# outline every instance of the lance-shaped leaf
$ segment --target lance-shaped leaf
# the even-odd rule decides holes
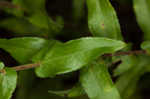
[[[105,53],[111,53],[116,51],[119,50],[125,46],[125,43],[124,43],[120,41],[113,40],[104,38],[100,38],[96,37],[92,38],[93,37],[86,37],[88,38],[83,38],[75,40],[70,41],[66,43],[60,43],[56,42],[51,49],[47,54],[43,60],[41,62],[41,66],[36,69],[36,74],[40,77],[47,77],[54,76],[58,74],[61,74],[71,72],[79,69],[92,61],[97,58],[101,55]]]
[[[133,0],[134,8],[137,20],[141,28],[144,33],[144,40],[150,40],[150,27],[149,29],[150,23],[150,19],[149,21],[150,15],[150,0]]]
[[[72,89],[61,91],[51,91],[50,89],[49,93],[55,94],[60,96],[65,97],[71,98],[78,97],[85,94],[85,92],[81,85],[79,84],[77,84],[77,85],[72,88]]]
[[[12,94],[14,91],[16,87],[17,79],[17,74],[14,70],[7,68],[6,68],[4,73],[0,73],[0,99],[10,99],[12,95]]]
[[[109,38],[122,40],[121,32],[119,23],[115,12],[110,2],[108,1],[110,0],[85,0],[87,1],[88,13],[88,23],[90,31],[94,34],[92,35],[103,37],[107,37]]]
[[[10,53],[15,59],[21,63],[25,63],[29,61],[30,59],[31,61],[32,56],[40,50],[47,42],[47,41],[41,38],[33,37],[24,37],[20,38],[6,39],[0,39],[0,48],[1,48]]]
[[[82,84],[83,87],[88,95],[90,99],[121,99],[118,91],[117,90],[117,89],[114,84],[113,84],[110,76],[107,69],[106,65],[102,62],[100,63],[94,63],[85,68],[84,67],[81,71],[80,80]]]

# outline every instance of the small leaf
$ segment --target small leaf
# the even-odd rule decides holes
[[[1,61],[0,63],[0,69],[1,71],[4,67],[4,65]]]
[[[82,87],[81,87],[79,84],[75,86],[71,89],[63,91],[49,91],[49,93],[51,93],[64,97],[68,96],[66,97],[71,98],[82,96],[81,95],[85,94],[85,93]]]
[[[102,37],[106,37],[114,39],[122,40],[121,32],[120,27],[115,11],[112,6],[110,2],[108,1],[110,0],[85,0],[87,1],[88,13],[88,23],[90,31],[94,34],[93,35]]]
[[[14,32],[16,35],[34,35],[32,34],[37,35],[42,35],[43,34],[44,36],[43,32],[46,33],[44,32],[45,30],[40,29],[37,27],[33,25],[29,22],[27,22],[29,21],[25,19],[12,17],[13,18],[8,18],[1,20],[0,28],[1,27],[7,29],[10,31]]]
[[[150,58],[148,56],[142,55],[140,55],[136,57],[137,59],[137,60],[134,64],[134,66],[118,78],[117,83],[116,81],[116,85],[123,99],[129,99],[130,96],[133,95],[133,94],[136,90],[137,85],[138,81],[142,75],[146,72],[147,72],[147,67],[149,67],[149,62],[150,64],[149,60]]]
[[[17,74],[14,70],[7,68],[6,69],[6,73],[2,74],[4,73],[0,73],[0,99],[10,99],[11,98],[12,94],[14,91],[16,87],[17,79]]]
[[[83,18],[84,14],[84,10],[85,0],[73,0],[73,17],[75,21],[79,21]]]
[[[1,48],[10,53],[15,59],[21,63],[25,63],[29,61],[30,59],[31,61],[32,56],[38,52],[47,42],[47,41],[41,38],[33,37],[24,37],[20,38],[6,39],[0,39],[0,48]]]
[[[131,55],[127,56],[121,56],[121,61],[122,61],[120,65],[119,64],[118,68],[116,68],[114,72],[114,76],[118,76],[124,73],[134,66],[136,62],[137,61],[135,56]]]
[[[132,69],[132,67],[136,61],[136,57],[133,55],[126,55],[128,56],[124,55],[126,56],[122,55],[124,56],[113,56],[112,59],[113,63],[117,63],[115,62],[121,61],[121,62],[114,71],[114,76],[118,76],[129,70],[131,67]],[[128,51],[132,50],[132,44],[130,43],[128,43],[126,47],[121,50],[122,51]]]
[[[94,63],[85,68],[84,67],[81,71],[80,80],[83,87],[88,95],[90,99],[121,99],[119,93],[116,88],[114,84],[113,84],[109,74],[107,70],[107,68],[105,64],[101,62],[102,63]]]
[[[150,1],[148,0],[133,0],[134,8],[134,9],[138,23],[139,24],[141,28],[144,33],[144,40],[150,40],[150,30],[149,25],[150,27],[150,19],[149,21],[150,15]]]
[[[25,10],[23,11],[22,9],[22,13],[26,12],[28,15],[29,16],[24,16],[28,21],[29,19],[29,22],[38,27],[42,29],[45,29],[52,33],[54,32],[58,32],[62,30],[61,29],[63,28],[63,22],[64,24],[62,17],[61,20],[59,16],[59,19],[57,16],[56,21],[56,22],[53,21],[51,17],[49,17],[46,11],[46,7],[45,6],[46,0],[13,0],[13,3],[18,5],[24,8]],[[19,14],[21,13],[19,11],[18,14],[16,10],[16,16]]]
[[[146,50],[149,55],[150,55],[150,41],[144,41],[141,46],[142,49]]]
[[[36,74],[40,77],[51,77],[60,74],[62,74],[74,71],[79,69],[91,62],[97,58],[101,55],[105,53],[112,53],[124,47],[125,45],[123,42],[109,39],[103,38],[93,37],[95,38],[89,37],[85,38],[83,38],[75,40],[73,40],[63,44],[64,43],[58,43],[58,42],[54,45],[41,62],[41,66],[36,69]]]

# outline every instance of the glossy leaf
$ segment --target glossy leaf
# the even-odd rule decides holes
[[[148,0],[133,0],[134,8],[134,9],[138,23],[139,24],[141,28],[144,33],[144,40],[150,40],[150,27],[149,29],[150,23],[150,19],[149,21],[150,13],[150,1]]]
[[[75,86],[71,89],[63,91],[50,91],[48,92],[54,94],[64,97],[73,98],[74,97],[78,97],[85,94],[85,93],[82,87],[78,84],[78,85]]]
[[[59,41],[54,40],[50,40],[52,41],[46,43],[44,47],[41,49],[40,50],[37,54],[32,57],[32,61],[35,62],[43,60],[48,51],[51,50],[51,49],[56,42],[57,42]],[[60,43],[61,42],[59,42],[59,43]]]
[[[14,91],[16,87],[17,79],[17,74],[14,70],[7,68],[6,69],[6,73],[0,73],[0,99],[10,99],[12,95],[12,94]]]
[[[107,37],[109,38],[122,40],[121,32],[119,23],[115,12],[114,9],[109,1],[110,0],[85,0],[87,1],[88,13],[88,25],[90,30],[94,36]]]
[[[63,44],[57,42],[53,47],[47,54],[43,60],[41,62],[41,66],[36,69],[36,74],[40,77],[51,77],[60,74],[62,74],[74,71],[79,69],[91,62],[97,58],[101,55],[105,53],[111,53],[116,51],[119,50],[125,46],[125,45],[123,42],[109,39],[103,38],[93,37],[95,38],[89,37],[85,38],[83,38],[75,40],[73,40]]]
[[[10,53],[17,61],[21,63],[25,63],[29,61],[30,59],[31,61],[32,56],[35,54],[45,45],[47,41],[41,38],[33,37],[24,37],[20,38],[6,39],[0,39],[0,48],[1,48]]]
[[[117,89],[114,84],[113,84],[110,76],[107,70],[107,68],[105,64],[106,63],[100,62],[102,63],[94,63],[85,68],[83,68],[81,72],[80,79],[81,82],[83,87],[88,95],[90,99],[121,99],[118,91],[117,90]]]

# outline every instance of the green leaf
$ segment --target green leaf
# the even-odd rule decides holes
[[[114,84],[113,84],[109,74],[107,70],[107,68],[105,64],[106,63],[101,62],[99,63],[94,63],[85,68],[84,67],[81,71],[80,80],[82,84],[83,87],[88,95],[90,99],[121,99],[119,93],[116,88]]]
[[[60,43],[56,42],[49,52],[48,51],[45,57],[41,62],[41,66],[36,69],[36,74],[40,77],[51,77],[60,74],[62,74],[74,71],[79,69],[91,62],[97,58],[101,55],[105,53],[112,53],[124,47],[125,45],[123,42],[109,39],[103,38],[93,37],[86,37],[88,38],[83,38],[75,40],[70,41],[66,43]]]
[[[50,50],[57,41],[53,40],[51,40],[51,42],[46,43],[46,45],[41,49],[40,50],[37,54],[32,57],[32,61],[35,62],[42,60],[43,60],[48,51]]]
[[[12,95],[12,94],[14,91],[16,87],[17,79],[17,74],[14,70],[7,68],[6,69],[6,73],[0,73],[0,99],[10,99]]]
[[[21,38],[5,39],[0,39],[0,48],[1,48],[10,53],[17,61],[21,63],[25,63],[29,61],[30,59],[31,61],[32,56],[38,52],[47,42],[47,41],[41,38],[33,37],[21,37]]]
[[[150,23],[150,19],[149,21],[150,13],[150,1],[148,0],[133,0],[134,8],[134,9],[138,23],[139,24],[141,28],[144,33],[144,40],[150,40],[150,27],[149,29]]]
[[[54,94],[64,97],[68,96],[67,97],[69,98],[78,97],[86,93],[84,92],[83,88],[79,85],[81,84],[78,84],[71,89],[63,91],[50,91],[48,92]]]
[[[122,40],[121,32],[119,23],[115,12],[110,2],[108,1],[110,0],[85,0],[87,1],[88,13],[88,23],[90,31],[92,32],[94,36],[107,37],[109,38]]]
[[[13,18],[8,18],[1,20],[1,22],[0,27],[4,28],[10,31],[14,32],[14,34],[19,35],[34,35],[32,34],[37,35],[44,35],[45,31],[44,33],[45,30],[40,29],[37,27],[33,25],[29,22],[27,22],[29,21],[25,19],[12,17]]]
[[[129,69],[133,67],[134,63],[137,61],[135,56],[133,55],[124,55],[126,56],[122,55],[124,56],[113,56],[112,59],[113,63],[115,63],[119,61],[121,61],[121,62],[114,71],[114,76],[118,76],[129,70]],[[132,44],[130,43],[128,43],[126,47],[121,50],[122,51],[130,51],[132,48]]]
[[[22,9],[22,13],[26,12],[26,13],[30,15],[24,17],[30,21],[28,22],[30,22],[34,25],[42,29],[45,29],[49,31],[50,33],[57,32],[61,31],[61,30],[63,27],[63,23],[64,23],[62,18],[58,17],[56,18],[56,22],[53,21],[48,15],[46,11],[46,7],[45,6],[46,0],[13,0],[13,3],[19,5],[24,8],[24,12]],[[17,11],[16,11],[15,15],[16,14],[17,15],[21,13]]]
[[[150,54],[150,41],[145,41],[141,44],[141,48],[147,51],[148,54]]]
[[[0,62],[0,69],[1,71],[4,67],[4,66],[3,62]]]
[[[119,68],[116,68],[114,72],[114,76],[118,76],[122,74],[127,71],[135,65],[136,61],[137,61],[135,56],[131,55],[127,56],[122,56],[121,59],[122,63],[117,67]]]
[[[150,58],[148,56],[142,55],[140,55],[136,57],[137,59],[137,60],[134,64],[134,66],[118,78],[117,83],[116,81],[116,85],[123,99],[129,99],[129,97],[133,95],[133,94],[136,90],[137,85],[138,81],[142,75],[146,72],[147,72],[147,66],[148,68],[150,63],[149,60]]]
[[[73,0],[73,17],[75,21],[80,21],[83,17],[85,13],[84,11],[86,10],[84,10],[85,0]]]

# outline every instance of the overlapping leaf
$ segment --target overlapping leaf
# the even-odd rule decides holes
[[[121,56],[121,58],[120,58],[122,62],[121,63],[118,67],[119,68],[116,68],[114,72],[114,76],[118,76],[124,73],[134,66],[137,60],[136,61],[136,56],[130,55],[128,56]]]
[[[150,40],[150,27],[149,29],[150,23],[150,19],[149,21],[150,13],[150,1],[148,0],[133,0],[134,8],[137,19],[138,22],[141,28],[144,33],[144,40]]]
[[[47,41],[41,38],[33,37],[24,37],[20,38],[6,39],[0,39],[0,48],[1,48],[10,53],[15,59],[21,63],[25,63],[29,61],[30,59],[31,61],[32,56],[42,48],[47,42]]]
[[[4,73],[0,73],[0,99],[10,99],[14,90],[15,90],[17,81],[17,74],[14,70],[7,68],[6,67],[6,71]]]
[[[28,17],[26,17],[29,21],[30,22],[36,26],[40,28],[49,30],[49,32],[59,32],[63,27],[63,22],[62,18],[59,17],[59,19],[57,16],[56,21],[55,23],[51,18],[50,18],[46,12],[45,6],[46,0],[13,0],[13,3],[21,6],[24,10],[22,10],[22,13],[26,12],[28,15],[29,13]],[[16,14],[18,14],[21,12],[17,13],[16,11]]]
[[[145,41],[141,44],[141,48],[147,51],[147,53],[149,53],[150,55],[150,41]]]
[[[37,35],[41,35],[44,34],[42,35],[46,34],[46,31],[38,28],[39,27],[37,27],[33,25],[29,22],[28,21],[28,20],[22,18],[18,18],[12,17],[14,18],[8,18],[1,20],[1,22],[0,27],[4,28],[10,31],[14,32],[14,34],[21,35],[34,35],[32,34]]]
[[[121,61],[121,62],[114,71],[114,76],[118,76],[124,73],[133,67],[137,61],[136,56],[132,55],[124,55],[126,56],[123,55],[121,56],[113,56],[113,60],[114,62]],[[121,50],[124,51],[130,51],[132,48],[132,44],[130,43],[128,43],[126,47]]]
[[[107,37],[109,38],[122,40],[122,39],[119,23],[117,19],[116,13],[115,12],[110,2],[108,1],[110,0],[85,0],[87,1],[88,11],[88,23],[90,31],[94,34],[92,35],[103,37]]]
[[[102,62],[100,63],[96,63],[92,64],[85,68],[83,68],[82,72],[81,70],[80,80],[82,84],[82,85],[84,88],[90,99],[121,99],[119,93],[116,88],[114,84],[112,83],[109,73],[108,73],[106,65]]]
[[[134,64],[134,66],[122,75],[120,76],[116,83],[116,85],[123,99],[129,99],[130,96],[134,94],[133,93],[135,92],[137,86],[136,86],[138,81],[142,75],[146,72],[147,72],[147,70],[149,67],[149,56],[143,55],[139,55],[138,57],[137,55],[137,60]]]
[[[51,49],[46,55],[44,59],[41,62],[41,66],[36,69],[36,72],[39,77],[47,77],[54,76],[58,74],[61,74],[71,72],[77,70],[91,62],[99,56],[105,53],[109,53],[114,52],[124,47],[125,45],[123,42],[109,39],[104,38],[100,38],[94,37],[95,38],[89,37],[87,38],[83,38],[75,40],[70,41],[66,43],[65,44],[56,42]]]

